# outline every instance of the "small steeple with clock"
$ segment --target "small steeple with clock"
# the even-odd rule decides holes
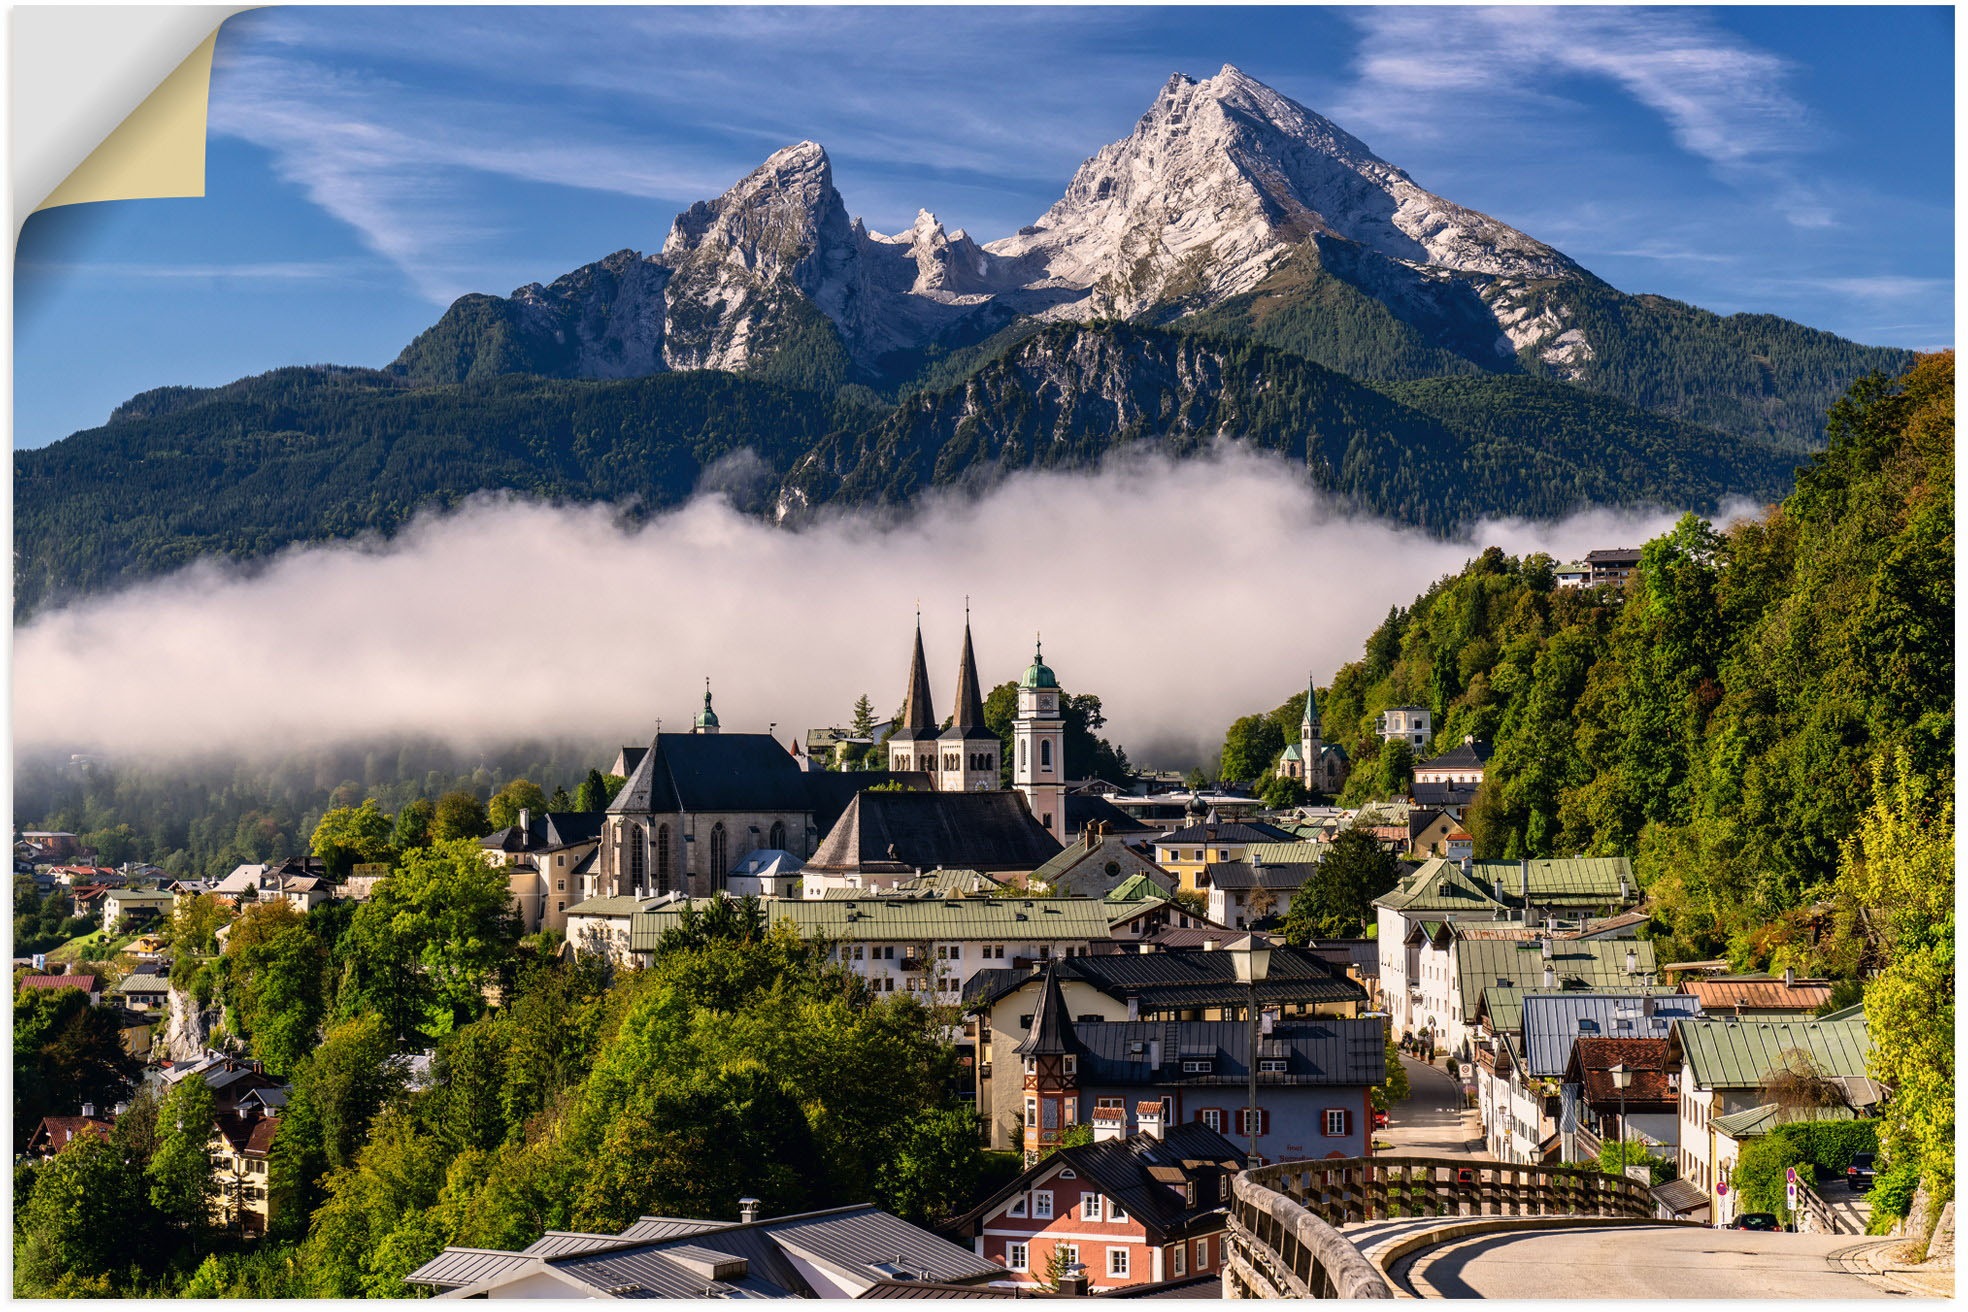
[[[1014,739],[1013,786],[1024,795],[1032,813],[1063,847],[1068,841],[1065,813],[1064,723],[1062,693],[1053,671],[1044,663],[1041,646],[1035,643],[1035,658],[1018,684]]]

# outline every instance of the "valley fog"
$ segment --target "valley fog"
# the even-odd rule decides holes
[[[560,507],[486,496],[451,514],[422,516],[396,538],[288,550],[254,574],[202,562],[162,581],[37,617],[15,633],[15,733],[18,746],[168,757],[213,749],[251,750],[423,732],[465,744],[544,736],[629,743],[688,726],[709,677],[724,730],[801,737],[807,728],[846,723],[864,691],[881,719],[901,704],[918,601],[938,713],[949,711],[967,600],[986,687],[1019,677],[1038,633],[1065,689],[1102,697],[1109,737],[1143,767],[1208,762],[1231,718],[1280,704],[1311,674],[1324,685],[1387,614],[1488,546],[1570,560],[1593,548],[1634,545],[1671,525],[1675,514],[1590,510],[1556,523],[1491,522],[1452,542],[1347,512],[1279,459],[1225,448],[1203,459],[1110,461],[1098,474],[1023,473],[978,497],[938,496],[892,523],[842,515],[790,531],[738,512],[720,489],[626,531],[609,507]]]

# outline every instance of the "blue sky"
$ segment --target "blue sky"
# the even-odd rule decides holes
[[[456,295],[542,282],[618,249],[658,250],[677,210],[722,191],[776,148],[807,137],[827,146],[847,208],[881,232],[907,227],[919,206],[986,242],[1037,218],[1088,154],[1127,132],[1172,70],[1205,77],[1230,62],[1339,123],[1428,188],[1547,240],[1623,290],[1671,295],[1718,311],[1768,311],[1875,344],[1953,345],[1953,15],[1947,8],[1511,9],[1373,8],[489,9],[264,8],[230,19],[217,44],[205,198],[70,206],[29,219],[16,258],[16,444],[33,447],[102,421],[113,405],[151,386],[217,383],[295,362],[384,365]]]

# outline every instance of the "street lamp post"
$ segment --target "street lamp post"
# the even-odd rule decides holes
[[[1626,1126],[1624,1116],[1624,1098],[1632,1077],[1632,1071],[1621,1062],[1608,1069],[1615,1087],[1619,1092],[1619,1138],[1621,1145],[1619,1157],[1622,1172],[1625,1166],[1624,1144],[1626,1139]]]
[[[1249,1144],[1250,1165],[1255,1166],[1258,1158],[1257,1145],[1259,1123],[1257,1093],[1260,1041],[1260,1028],[1256,985],[1267,977],[1271,950],[1267,941],[1254,934],[1247,934],[1229,946],[1237,977],[1247,988],[1247,1010],[1250,1036],[1248,1056],[1248,1103],[1245,1126]]]

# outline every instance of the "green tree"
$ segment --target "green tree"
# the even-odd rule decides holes
[[[477,839],[491,832],[487,809],[473,794],[462,791],[445,793],[437,802],[431,828],[431,838],[434,843],[446,843],[462,839]]]
[[[888,1210],[918,1224],[929,1226],[955,1215],[972,1204],[982,1167],[978,1118],[972,1110],[960,1106],[926,1111],[910,1119],[898,1136],[893,1154],[877,1173],[877,1196]]]
[[[181,898],[175,903],[171,917],[169,935],[172,948],[181,958],[189,954],[212,955],[217,951],[216,934],[218,929],[232,922],[237,913],[234,907],[209,894],[200,893],[188,898]]]
[[[577,787],[573,809],[579,812],[599,812],[605,810],[612,796],[608,785],[600,771],[591,768],[583,782]]]
[[[1600,1172],[1613,1175],[1623,1175],[1625,1166],[1645,1166],[1649,1168],[1650,1184],[1657,1186],[1677,1177],[1677,1168],[1671,1160],[1651,1153],[1646,1144],[1635,1140],[1602,1141],[1597,1161]]]
[[[1304,805],[1310,796],[1302,782],[1290,777],[1271,774],[1264,779],[1259,795],[1266,807],[1274,809],[1286,809]]]
[[[87,994],[79,989],[24,990],[14,999],[14,1100],[16,1140],[24,1140],[44,1115],[76,1115],[85,1101],[106,1108],[126,1097],[142,1065],[123,1045],[120,1020],[114,1008],[89,1005]]]
[[[564,786],[557,786],[547,803],[547,810],[557,813],[567,812],[573,809],[572,797],[568,793]]]
[[[369,798],[358,807],[339,807],[327,811],[315,828],[310,843],[310,851],[325,863],[329,877],[336,880],[345,879],[354,864],[389,861],[391,854],[392,819],[382,811],[375,798]]]
[[[109,1142],[90,1137],[80,1139],[46,1163],[34,1168],[32,1184],[15,1217],[15,1293],[21,1296],[47,1296],[64,1277],[98,1278],[127,1269],[131,1259],[130,1240],[142,1228],[144,1192],[141,1177]]]
[[[248,908],[235,924],[226,944],[232,1014],[239,1031],[271,1074],[286,1075],[315,1047],[326,1008],[328,950],[302,917],[284,900]]]
[[[179,1080],[165,1096],[157,1114],[156,1144],[145,1172],[149,1182],[148,1197],[151,1206],[194,1252],[202,1244],[211,1225],[213,1206],[220,1192],[208,1148],[215,1132],[215,1098],[203,1077],[194,1075]]]
[[[521,777],[511,781],[493,796],[487,808],[488,832],[503,829],[517,824],[521,809],[527,809],[537,816],[545,813],[548,808],[548,797],[538,785]]]
[[[1361,829],[1348,827],[1332,840],[1315,873],[1295,892],[1287,910],[1284,933],[1288,941],[1299,945],[1314,939],[1358,937],[1371,916],[1373,900],[1393,889],[1399,874],[1396,859],[1371,835]]]
[[[1246,715],[1234,721],[1227,730],[1222,748],[1221,773],[1224,779],[1247,783],[1261,780],[1272,767],[1285,745],[1285,740],[1276,723],[1267,715]]]
[[[398,811],[390,842],[391,848],[398,854],[429,844],[435,819],[435,805],[426,798],[419,797],[406,802]]]
[[[850,727],[850,733],[857,738],[872,738],[875,721],[871,700],[864,692],[857,700],[853,708]]]

